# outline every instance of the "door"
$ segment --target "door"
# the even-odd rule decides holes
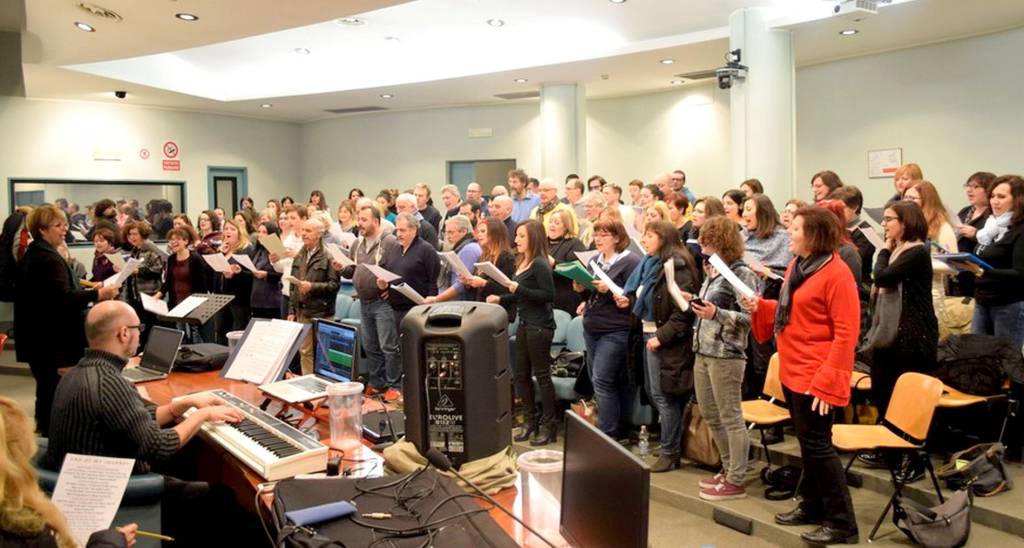
[[[457,186],[464,197],[468,183],[475,182],[479,184],[484,195],[489,195],[492,188],[496,185],[505,185],[508,172],[516,168],[516,159],[503,159],[497,160],[448,161],[448,183]]]
[[[221,208],[230,216],[239,209],[240,200],[248,195],[247,182],[247,167],[231,167],[209,166],[208,171],[208,200],[210,209]]]

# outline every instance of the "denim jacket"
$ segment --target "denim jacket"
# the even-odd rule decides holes
[[[716,314],[710,319],[696,318],[694,329],[694,353],[717,358],[736,359],[745,359],[751,325],[751,315],[740,306],[738,294],[725,277],[716,272],[713,277],[709,271],[700,290],[700,299],[716,305]],[[740,259],[730,264],[730,268],[736,276],[754,290],[759,290],[760,278]]]

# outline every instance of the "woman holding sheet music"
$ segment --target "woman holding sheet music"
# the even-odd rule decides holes
[[[232,257],[238,255],[252,255],[252,250],[248,235],[243,224],[233,219],[224,219],[221,252],[230,263],[229,270],[220,274],[219,278],[219,293],[232,295],[236,297],[224,308],[224,312],[220,319],[217,331],[217,340],[222,344],[226,344],[226,332],[246,329],[251,315],[250,302],[253,284],[253,277],[251,272],[236,261],[231,261]]]
[[[123,283],[121,298],[135,309],[142,323],[148,326],[154,324],[154,315],[143,308],[140,294],[153,295],[159,291],[165,266],[163,255],[156,245],[149,240],[152,230],[149,224],[144,221],[132,221],[125,224],[121,229],[122,239],[130,249],[130,258],[142,261],[137,270]],[[148,327],[140,332],[140,344],[144,346],[148,338]]]
[[[623,421],[630,414],[636,383],[628,381],[625,374],[628,338],[631,318],[629,309],[616,307],[614,295],[603,281],[596,279],[592,282],[595,290],[590,292],[589,298],[579,306],[577,312],[583,316],[583,321],[587,366],[593,385],[598,408],[598,428],[613,439],[628,438],[629,425]],[[622,287],[641,261],[641,257],[629,250],[630,239],[625,227],[618,221],[598,221],[593,228],[594,243],[599,253],[588,266],[602,269],[614,283]]]
[[[616,305],[621,309],[629,308],[640,321],[645,348],[643,355],[646,391],[659,410],[661,426],[661,456],[650,470],[656,473],[665,472],[680,467],[683,412],[692,392],[694,355],[692,350],[694,314],[690,310],[684,311],[675,303],[669,292],[664,265],[670,260],[674,268],[673,279],[681,291],[696,293],[699,278],[695,261],[680,239],[676,227],[669,221],[658,221],[647,225],[641,240],[647,255],[630,276],[623,288],[624,295],[615,297]]]
[[[173,308],[190,295],[208,292],[207,279],[207,272],[209,268],[201,258],[199,254],[190,248],[197,238],[193,228],[189,226],[171,228],[167,235],[169,247],[172,253],[167,260],[161,290],[153,296],[158,299],[167,296],[168,308]]]
[[[586,251],[586,248],[573,231],[574,224],[570,210],[557,210],[552,212],[547,222],[547,232],[549,255],[554,265],[576,260],[575,251]],[[575,316],[582,299],[579,293],[573,291],[572,280],[561,276],[556,276],[554,280],[555,286],[555,295],[554,308],[568,312],[571,316]]]
[[[281,283],[282,273],[277,271],[273,266],[269,251],[258,239],[271,234],[279,236],[280,231],[275,222],[266,221],[259,224],[256,230],[257,234],[257,240],[253,244],[251,259],[257,270],[252,273],[253,277],[251,300],[252,316],[257,318],[272,319],[281,319]]]
[[[984,270],[976,282],[976,306],[973,321],[973,332],[977,334],[989,334],[1010,338],[1018,348],[1024,343],[1024,179],[1016,175],[1005,175],[995,179],[991,186],[991,203],[992,215],[977,234],[978,248],[975,254],[991,266],[992,270]]]
[[[989,205],[990,197],[990,183],[996,178],[995,174],[987,172],[977,172],[970,175],[964,185],[965,191],[969,204],[958,212],[957,216],[961,224],[957,230],[957,246],[959,253],[975,253],[978,244],[977,239],[977,232],[982,229],[991,213]],[[949,294],[957,296],[974,297],[975,277],[971,271],[959,272],[955,277],[955,282],[951,284]]]
[[[481,248],[480,262],[491,262],[507,277],[511,279],[515,276],[515,257],[509,248],[508,233],[504,222],[496,217],[488,217],[477,224],[476,231],[477,241]],[[509,290],[492,279],[481,277],[477,268],[477,275],[469,277],[462,276],[460,279],[465,287],[472,288],[467,293],[467,297],[476,301],[486,302],[488,297],[492,295],[500,296],[509,294]],[[512,302],[506,302],[504,306],[508,315],[509,323],[516,321],[516,309]]]

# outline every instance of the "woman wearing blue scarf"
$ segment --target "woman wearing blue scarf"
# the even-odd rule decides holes
[[[683,292],[695,293],[698,288],[698,273],[694,259],[680,241],[678,230],[668,221],[658,221],[647,226],[641,240],[647,256],[626,282],[623,296],[616,297],[616,305],[621,308],[632,307],[632,312],[641,322],[645,345],[644,356],[645,389],[658,410],[661,424],[661,452],[659,460],[650,468],[655,473],[665,472],[680,466],[683,409],[692,392],[694,357],[692,347],[694,315],[691,311],[681,311],[669,294],[663,264],[671,259],[674,269],[674,281]]]

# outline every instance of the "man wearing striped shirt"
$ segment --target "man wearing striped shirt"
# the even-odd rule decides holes
[[[242,418],[240,412],[216,397],[201,394],[182,397],[159,407],[143,401],[133,384],[121,376],[121,371],[138,349],[141,326],[138,317],[132,307],[121,301],[105,301],[94,306],[87,316],[85,328],[89,346],[81,360],[59,383],[52,408],[50,435],[45,466],[55,470],[59,469],[66,453],[96,455],[136,459],[134,473],[148,472],[153,462],[167,460],[198,432],[203,423],[210,421],[239,422]],[[199,410],[177,424],[173,425],[192,406]]]

